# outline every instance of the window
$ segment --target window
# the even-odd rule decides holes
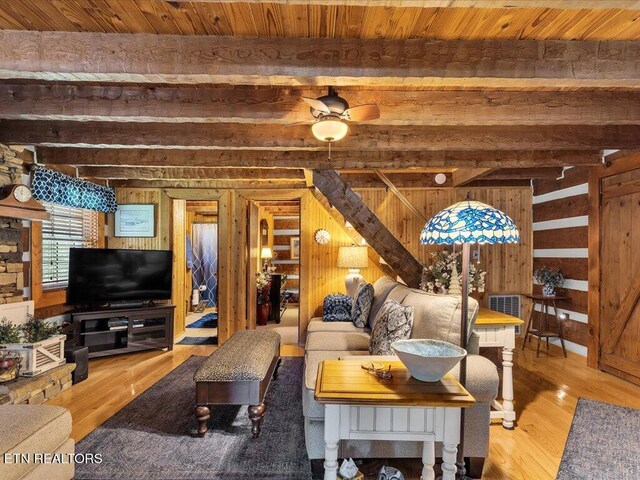
[[[69,249],[75,247],[97,248],[98,244],[98,235],[99,213],[95,211],[70,207],[43,202],[44,206],[51,216],[50,220],[42,222],[42,290],[49,290],[65,288],[68,283]]]

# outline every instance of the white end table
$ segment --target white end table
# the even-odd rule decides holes
[[[513,429],[515,425],[516,415],[514,408],[513,363],[513,351],[515,347],[516,327],[524,323],[522,319],[481,307],[473,329],[479,336],[479,347],[502,347],[502,366],[503,370],[502,383],[502,403],[496,400],[493,402],[492,419],[502,419],[502,424],[505,429]]]
[[[324,438],[325,444],[324,480],[336,480],[338,467],[338,447],[340,439],[363,440],[424,441],[422,480],[434,480],[435,442],[443,442],[442,459],[443,480],[454,480],[457,470],[456,466],[457,446],[459,442],[461,409],[472,406],[476,401],[450,373],[439,382],[422,382],[412,378],[404,365],[398,361],[381,362],[386,366],[391,365],[392,380],[383,380],[362,369],[362,364],[372,360],[364,358],[356,359],[323,361],[319,366],[314,398],[325,406]]]

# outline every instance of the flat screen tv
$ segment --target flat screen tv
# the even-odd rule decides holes
[[[170,299],[172,280],[172,252],[159,250],[100,249],[88,248],[72,248],[70,252],[67,303],[76,305],[105,304],[115,302],[137,302]]]

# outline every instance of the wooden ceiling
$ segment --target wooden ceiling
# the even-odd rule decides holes
[[[336,1],[324,0],[271,2],[255,0],[243,3],[206,1],[116,0],[82,1],[78,0],[35,1],[31,0],[0,0],[0,29],[81,32],[174,34],[179,35],[211,35],[253,37],[362,38],[410,39],[415,38],[462,39],[640,40],[639,2],[609,0],[582,2],[567,0],[546,1],[474,2],[399,0],[375,1]],[[419,5],[444,6],[448,4],[492,6],[499,5],[542,6],[538,8],[421,8]],[[593,9],[560,9],[562,3]],[[623,10],[635,6],[636,10]]]
[[[519,184],[529,179],[557,176],[562,166],[598,164],[603,149],[640,149],[640,0],[503,1],[473,0],[390,0],[362,2],[351,0],[289,0],[264,1],[60,0],[52,1],[0,0],[0,143],[35,145],[39,162],[61,168],[72,166],[85,178],[111,179],[112,184],[133,186],[210,187],[243,186],[282,187],[309,185],[312,168],[337,168],[355,186],[433,187],[436,171],[448,174],[444,186]],[[348,137],[333,145],[330,159],[325,144],[314,139],[309,128],[313,119],[301,97],[324,95],[326,85],[335,85],[351,105],[378,103],[381,119],[351,124]]]

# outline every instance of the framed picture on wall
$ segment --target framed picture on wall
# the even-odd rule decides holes
[[[115,213],[114,237],[155,237],[155,204],[127,204],[125,205],[119,205]]]
[[[299,259],[300,257],[300,237],[291,237],[290,240],[290,258],[293,259]]]

